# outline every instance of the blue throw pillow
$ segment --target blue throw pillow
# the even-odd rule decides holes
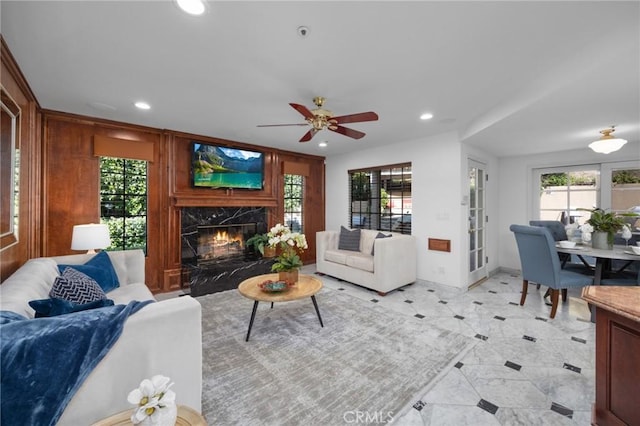
[[[119,287],[119,281],[111,260],[106,251],[101,251],[84,264],[82,265],[57,265],[62,274],[66,268],[70,267],[83,273],[94,279],[103,290],[106,293]]]
[[[73,303],[63,299],[53,298],[48,299],[35,300],[29,301],[29,305],[36,311],[35,318],[57,316],[59,315],[110,306],[114,305],[113,300],[106,299],[102,299],[82,304]]]
[[[83,304],[107,298],[104,292],[94,279],[70,267],[67,267],[61,276],[57,276],[49,293],[49,297],[63,299],[78,304]]]
[[[392,234],[386,235],[380,232],[379,231],[375,238],[376,239],[387,238],[392,237]],[[371,255],[374,255],[375,247],[375,239],[372,248]]]
[[[341,225],[338,248],[341,250],[356,251],[360,251],[360,236],[361,230],[359,229],[350,230]]]

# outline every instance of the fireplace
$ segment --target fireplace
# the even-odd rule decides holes
[[[244,257],[245,253],[245,241],[257,232],[257,223],[250,223],[248,224],[224,225],[201,225],[197,227],[198,236],[197,249],[197,260],[198,264],[213,262],[235,257]]]
[[[191,295],[198,296],[236,288],[241,281],[252,276],[269,273],[274,260],[261,258],[258,254],[246,248],[245,241],[257,233],[266,233],[268,229],[267,224],[267,209],[263,207],[184,207],[181,212],[182,221],[181,226],[182,245],[181,252],[183,275],[188,282]]]

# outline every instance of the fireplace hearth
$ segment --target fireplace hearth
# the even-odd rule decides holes
[[[244,279],[269,272],[274,260],[261,258],[258,254],[248,249],[244,242],[257,233],[267,233],[267,209],[263,207],[189,207],[182,209],[181,235],[182,239],[182,263],[183,275],[188,277],[190,293],[194,297],[236,288]]]

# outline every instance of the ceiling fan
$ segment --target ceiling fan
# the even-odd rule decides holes
[[[258,125],[257,127],[297,126],[304,126],[309,125],[312,127],[299,141],[304,142],[310,141],[317,132],[321,130],[326,129],[355,139],[359,139],[365,136],[365,133],[352,129],[344,127],[340,124],[349,123],[372,121],[378,120],[378,115],[373,112],[366,112],[340,116],[334,117],[332,112],[322,108],[325,100],[323,97],[315,97],[313,101],[317,108],[312,110],[300,104],[290,103],[292,107],[305,117],[306,123],[290,124]]]

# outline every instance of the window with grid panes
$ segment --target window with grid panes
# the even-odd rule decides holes
[[[101,223],[107,224],[110,232],[111,244],[109,250],[143,249],[146,254],[147,246],[147,162],[143,160],[136,160],[108,157],[100,157],[100,172],[101,176],[100,193]]]
[[[284,223],[294,232],[298,232],[303,233],[303,208],[304,186],[304,176],[300,175],[284,174],[284,181],[285,185],[284,190]]]
[[[351,228],[359,228],[398,232],[411,235],[412,200],[411,195],[411,163],[402,164],[349,171],[350,195],[350,208],[349,215]]]

